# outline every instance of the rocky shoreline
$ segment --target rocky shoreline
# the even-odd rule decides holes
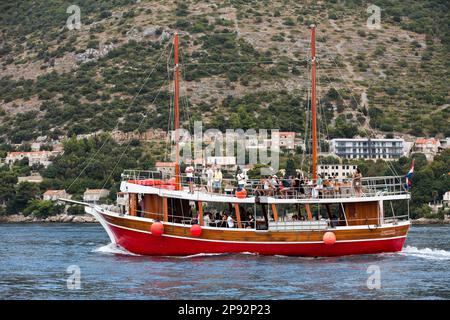
[[[92,216],[87,214],[83,215],[75,215],[61,214],[44,218],[39,218],[32,216],[25,216],[21,214],[16,214],[12,215],[8,215],[0,216],[0,223],[95,223],[98,221]],[[411,220],[412,225],[442,224],[450,224],[450,219],[445,219],[443,220],[439,219],[419,218],[420,219]]]
[[[418,225],[435,224],[450,224],[450,219],[438,219],[422,218],[418,218],[420,219],[411,220],[411,223],[414,225]]]
[[[30,216],[26,216],[19,214],[10,215],[0,216],[0,223],[95,223],[98,221],[92,216],[87,214],[83,215],[75,215],[61,214],[44,218],[38,218],[31,215]]]

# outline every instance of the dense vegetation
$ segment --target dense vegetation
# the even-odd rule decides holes
[[[43,215],[50,215],[60,213],[62,208],[50,206],[48,202],[38,200],[47,189],[63,189],[74,195],[74,199],[81,199],[86,188],[106,188],[111,191],[109,201],[114,200],[119,186],[120,176],[124,169],[149,169],[154,163],[154,157],[159,152],[153,152],[150,146],[141,147],[138,141],[132,141],[128,144],[119,145],[104,135],[97,137],[78,140],[74,137],[64,141],[64,153],[54,159],[52,164],[48,168],[38,167],[30,168],[26,158],[20,162],[15,163],[11,168],[0,166],[0,212],[5,213],[18,213],[31,214],[43,210]],[[39,172],[45,180],[39,184],[25,182],[17,183],[17,177],[30,174],[32,169]],[[154,148],[161,149],[161,145]]]
[[[382,8],[383,30],[373,31],[364,28],[369,2],[360,0],[330,0],[307,5],[292,1],[239,1],[221,2],[183,1],[158,6],[150,1],[117,0],[105,1],[79,0],[76,4],[81,8],[83,32],[63,27],[69,14],[65,11],[71,3],[63,0],[47,2],[24,1],[0,4],[0,28],[4,42],[0,47],[0,62],[5,70],[21,70],[0,76],[0,139],[14,143],[32,140],[43,134],[54,138],[59,136],[111,130],[117,127],[122,131],[143,130],[153,127],[166,129],[169,120],[170,88],[165,85],[170,76],[165,62],[169,53],[168,38],[158,39],[165,31],[179,30],[181,34],[181,61],[187,90],[182,92],[187,110],[184,122],[201,117],[208,126],[275,127],[284,130],[303,130],[308,87],[306,49],[297,49],[295,45],[299,38],[307,39],[307,26],[314,21],[319,25],[318,42],[325,45],[320,47],[319,74],[319,96],[324,112],[322,122],[326,124],[329,138],[369,134],[368,127],[384,134],[407,133],[417,136],[430,135],[450,135],[448,82],[449,70],[448,2],[439,0],[411,1],[378,0],[373,3]],[[64,62],[68,54],[81,54],[88,48],[96,49],[108,44],[115,46],[106,56],[80,63],[73,70],[57,69],[59,59]],[[355,44],[355,52],[336,53],[334,48],[341,39]],[[36,77],[16,76],[33,65],[42,66]],[[155,25],[159,21],[154,36],[137,38],[132,34],[141,34],[146,27]],[[399,28],[418,33],[408,41],[392,28]],[[346,33],[330,30],[329,21],[345,25]],[[363,108],[359,96],[362,91],[367,91],[369,104]],[[364,80],[358,80],[344,71],[351,67]],[[264,33],[263,43],[254,40],[251,33]],[[287,120],[288,108],[295,110],[295,117]],[[221,13],[236,10],[236,19]],[[199,93],[189,87],[198,87],[199,82],[204,87]],[[141,115],[147,112],[153,115],[141,122]],[[208,10],[198,9],[202,4],[207,4]],[[156,65],[150,79],[145,78]],[[140,91],[139,98],[132,99]],[[232,114],[239,109],[240,115]]]

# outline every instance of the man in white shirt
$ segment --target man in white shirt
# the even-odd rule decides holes
[[[213,183],[213,180],[214,172],[211,167],[208,167],[207,172],[206,170],[207,186],[207,190],[208,192],[212,192],[213,191],[212,187]]]
[[[234,222],[231,214],[230,214],[227,219],[227,222],[228,228],[234,228]]]
[[[189,185],[189,192],[192,193],[194,192],[193,179],[194,173],[194,169],[192,165],[190,165],[186,167],[185,171],[187,179],[187,181]]]
[[[209,228],[211,220],[210,215],[210,213],[206,213],[204,216],[203,220],[204,224],[204,226],[208,226]]]
[[[277,188],[279,186],[278,177],[275,175],[273,175],[270,182],[271,183],[273,187]]]
[[[240,169],[236,177],[238,186],[237,191],[240,191],[245,188],[246,180],[245,175]]]

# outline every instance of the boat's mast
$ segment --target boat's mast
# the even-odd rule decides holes
[[[178,33],[175,33],[174,40],[173,45],[174,43],[174,62],[175,66],[174,71],[174,120],[175,140],[176,148],[175,153],[176,151],[175,170],[175,178],[176,190],[181,190],[180,179],[180,170],[179,147],[179,128],[180,124],[179,113],[179,74],[180,76],[179,67],[179,60],[178,56],[179,40]]]
[[[317,180],[317,121],[316,116],[317,118],[316,95],[316,59],[315,36],[315,25],[311,25],[311,48],[312,70],[312,79],[311,83],[312,87],[311,96],[311,102],[312,124],[312,176],[313,180]]]

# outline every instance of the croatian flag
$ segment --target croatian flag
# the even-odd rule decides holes
[[[409,189],[412,187],[412,178],[414,170],[415,159],[413,159],[409,172],[406,175],[406,188]]]

